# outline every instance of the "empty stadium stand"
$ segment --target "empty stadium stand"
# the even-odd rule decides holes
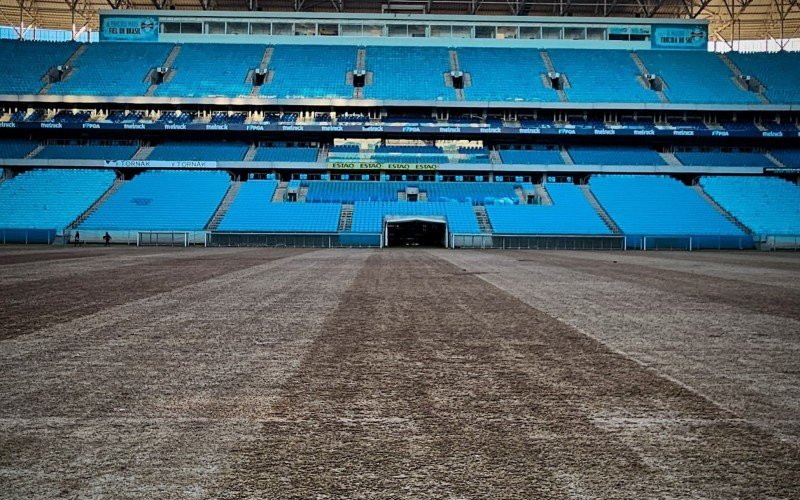
[[[471,74],[471,85],[464,90],[467,101],[512,101],[559,102],[558,93],[542,84],[542,75],[547,73],[547,69],[538,50],[529,49],[485,48],[459,48],[457,51],[461,70]]]
[[[283,147],[277,146],[269,147],[263,146],[257,148],[254,159],[256,161],[292,162],[317,162],[318,148],[310,147]]]
[[[44,75],[53,67],[64,64],[78,48],[79,44],[73,43],[35,42],[0,40],[0,61],[4,61],[3,70],[0,74],[0,94],[38,94],[46,82]]]
[[[0,158],[17,159],[25,158],[30,153],[38,146],[38,142],[30,140],[0,140]]]
[[[448,88],[445,84],[444,74],[450,71],[447,49],[439,47],[388,47],[376,46],[366,48],[366,69],[374,75],[372,84],[364,87],[364,98],[402,100],[419,100],[423,99],[444,100],[455,100],[455,95],[452,88]],[[415,68],[425,68],[425,71],[410,71],[409,64],[412,60]]]
[[[353,98],[353,86],[347,83],[347,73],[356,69],[357,46],[332,46],[321,49],[320,47],[293,45],[281,45],[275,47],[269,66],[274,71],[272,81],[262,86],[259,93],[263,96],[275,96],[281,98]]]
[[[559,149],[549,149],[537,146],[530,149],[505,149],[498,151],[503,163],[514,164],[564,164],[564,160]]]
[[[747,151],[724,151],[717,149],[712,149],[708,150],[679,151],[674,154],[684,165],[693,166],[739,166],[743,167],[747,166],[766,167],[773,166],[772,162],[762,153]]]
[[[161,64],[171,50],[172,44],[152,44],[108,42],[102,43],[87,44],[85,50],[74,62],[72,71],[65,81],[54,83],[50,88],[47,94],[76,95],[129,96],[144,95],[150,85],[146,78],[153,67]]]
[[[249,96],[253,87],[253,83],[246,80],[251,69],[258,67],[266,48],[262,45],[248,44],[183,44],[173,66],[174,74],[170,80],[157,86],[154,96],[180,96],[184,97],[207,96],[223,96],[228,97]],[[154,66],[162,65],[162,61],[156,61]]]
[[[570,146],[567,151],[575,164],[598,165],[666,165],[664,159],[655,151],[649,148],[632,146],[620,147]]]
[[[23,173],[0,183],[0,228],[38,229],[63,230],[85,211],[112,186],[116,174],[110,170],[82,170],[38,169]]]
[[[661,101],[655,92],[643,86],[639,79],[640,72],[631,56],[630,51],[618,50],[562,49],[548,49],[548,53],[556,70],[565,74],[571,85],[564,90],[570,102],[613,102],[630,101],[655,103]],[[614,91],[610,92],[611,87]]]
[[[611,231],[592,207],[579,187],[570,183],[547,183],[545,187],[553,205],[487,205],[486,210],[495,234],[505,234],[509,235],[522,234],[555,235],[602,235],[611,234]]]
[[[383,229],[383,221],[386,216],[418,216],[443,217],[447,224],[450,233],[476,234],[481,232],[477,220],[471,206],[463,203],[430,202],[422,203],[398,202],[381,202],[359,201],[354,204],[352,231],[358,233],[380,233]]]
[[[140,146],[133,144],[107,144],[85,143],[73,143],[71,144],[47,144],[33,157],[39,159],[76,159],[119,160],[131,159]]]
[[[127,181],[110,197],[92,213],[78,229],[103,231],[108,230],[180,231],[200,231],[205,228],[224,196],[230,184],[230,175],[225,171],[171,170],[155,170],[142,173]]]
[[[248,149],[248,145],[244,143],[228,142],[165,142],[156,146],[150,154],[148,160],[176,161],[242,161]]]
[[[664,92],[671,103],[757,104],[761,101],[756,94],[740,89],[733,81],[734,75],[717,54],[703,51],[678,51],[645,50],[636,52],[649,71],[663,78],[666,85]]]
[[[776,177],[752,176],[705,176],[700,179],[700,184],[707,194],[713,198],[717,203],[757,235],[800,235],[800,189],[797,185]]]
[[[684,235],[696,237],[696,246],[701,246],[700,238],[707,237],[712,238],[721,236],[738,238],[746,236],[741,230],[702,198],[697,192],[673,178],[661,175],[593,175],[590,180],[591,190],[602,207],[628,237],[628,247],[636,247],[642,244],[636,239],[642,236],[675,235]],[[740,241],[735,239],[730,242],[738,247]]]
[[[800,87],[798,83],[800,79],[800,54],[791,52],[769,53],[744,53],[732,52],[727,55],[746,76],[755,76],[765,87],[765,93],[771,103],[800,103]]]

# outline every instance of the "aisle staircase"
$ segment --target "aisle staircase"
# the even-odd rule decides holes
[[[589,184],[581,184],[580,188],[591,205],[607,226],[611,230],[613,234],[621,234],[621,231],[619,227],[616,223],[605,210],[596,198],[590,188]]]
[[[339,222],[338,229],[339,232],[350,232],[352,227],[354,208],[354,204],[343,204],[341,209]]]
[[[239,181],[232,181],[227,192],[211,219],[207,226],[207,230],[212,231],[216,230],[226,214],[231,205],[236,198],[243,182]]]
[[[692,187],[698,194],[718,212],[722,215],[729,221],[735,225],[746,234],[753,234],[749,229],[720,205],[709,195],[705,191],[700,184],[694,184]]]
[[[69,225],[67,229],[75,229],[85,222],[86,219],[95,211],[123,185],[125,181],[119,178],[117,178],[107,191],[75,220]]]
[[[646,75],[652,74],[645,65],[637,53],[632,51],[630,55],[640,72],[640,77],[642,84],[649,87],[649,85],[646,81],[645,76]],[[657,95],[662,103],[668,103],[669,100],[663,91],[655,91]],[[666,81],[662,85],[667,86]]]
[[[493,233],[493,229],[490,221],[487,214],[485,206],[481,205],[474,205],[473,208],[481,233],[488,234]]]

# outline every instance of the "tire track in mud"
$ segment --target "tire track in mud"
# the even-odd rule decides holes
[[[775,441],[701,397],[647,369],[471,274],[431,255],[412,251],[386,251],[373,255],[322,330],[264,421],[259,440],[245,442],[231,455],[231,468],[219,475],[218,489],[226,497],[275,497],[424,498],[465,497],[505,498],[570,497],[640,498],[666,496],[701,496],[722,498],[739,495],[789,494],[800,486],[796,473],[798,451]],[[633,422],[660,422],[655,431],[664,434],[654,452],[646,434],[629,433],[631,425],[597,425],[610,414],[629,416]],[[735,458],[721,457],[717,450],[736,450]]]
[[[128,302],[172,290],[261,264],[273,260],[302,253],[297,250],[274,250],[244,249],[233,254],[229,252],[222,254],[212,251],[202,253],[188,252],[184,258],[174,258],[170,255],[153,256],[140,263],[110,268],[104,265],[100,270],[93,270],[94,260],[86,260],[82,273],[0,285],[0,341],[17,337],[60,322],[77,318]]]

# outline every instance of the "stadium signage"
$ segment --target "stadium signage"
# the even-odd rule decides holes
[[[331,162],[326,165],[331,169],[360,170],[425,170],[430,171],[438,169],[438,164],[397,163],[362,162]]]
[[[158,18],[153,16],[101,16],[100,37],[100,41],[154,42],[158,40],[159,26]]]
[[[217,168],[217,161],[174,161],[128,160],[104,160],[104,166],[112,168],[176,168],[199,169],[212,169]]]
[[[607,128],[575,125],[570,127],[497,127],[475,126],[443,127],[428,125],[399,125],[390,124],[378,126],[309,124],[303,125],[286,125],[273,123],[255,124],[234,123],[221,125],[217,124],[190,123],[186,124],[144,123],[115,123],[93,122],[82,123],[64,122],[0,122],[0,128],[37,129],[68,129],[131,130],[164,131],[162,130],[214,131],[303,132],[315,133],[322,132],[359,132],[412,133],[434,134],[438,133],[457,134],[468,136],[493,135],[541,135],[554,136],[558,135],[601,136],[609,135],[622,136],[659,136],[664,137],[683,136],[706,137],[752,137],[777,138],[800,137],[800,132],[785,131],[682,129],[659,129]]]
[[[652,30],[651,45],[654,48],[664,49],[695,50],[707,50],[708,40],[708,25],[698,25],[692,26],[664,25],[654,25]]]

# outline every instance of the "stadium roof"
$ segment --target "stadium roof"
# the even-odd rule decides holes
[[[74,30],[98,29],[100,9],[159,9],[240,11],[253,10],[291,12],[407,13],[496,15],[575,16],[665,18],[687,18],[708,19],[710,23],[710,39],[727,42],[742,40],[767,39],[779,40],[800,37],[800,0],[497,0],[159,0],[0,0],[0,24],[19,27],[21,22],[26,26]]]

